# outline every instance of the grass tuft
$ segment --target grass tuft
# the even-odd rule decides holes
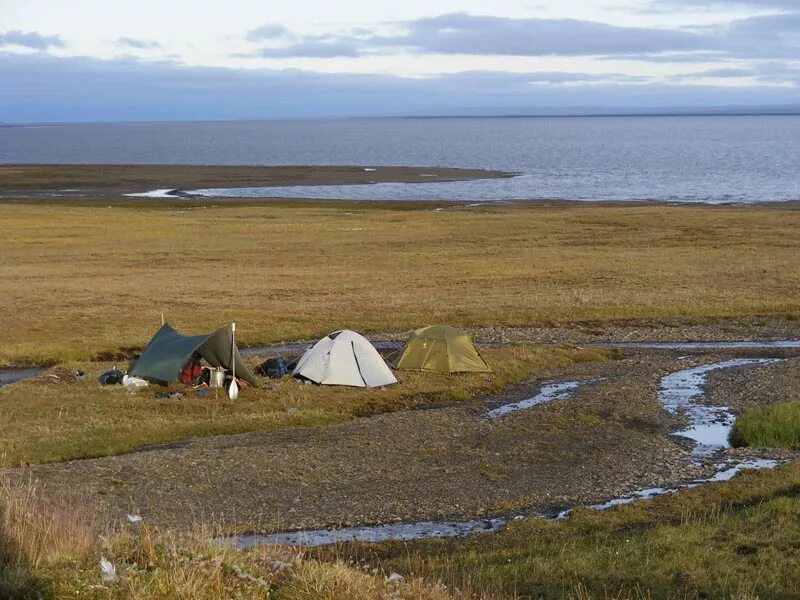
[[[800,402],[787,402],[745,410],[735,421],[730,434],[731,444],[736,447],[748,446],[753,447],[775,447],[795,449],[800,449]]]

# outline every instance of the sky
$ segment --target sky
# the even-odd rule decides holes
[[[563,111],[800,105],[800,0],[494,0],[407,0],[403,2],[295,0],[287,1],[224,0],[0,0],[0,122],[35,122],[244,119],[436,114],[527,113]]]

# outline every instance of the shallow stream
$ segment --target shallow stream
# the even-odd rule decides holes
[[[0,387],[40,375],[47,370],[43,367],[0,367]]]
[[[735,417],[728,408],[701,404],[705,397],[704,388],[709,373],[723,369],[771,364],[783,360],[764,358],[741,358],[712,363],[674,372],[661,379],[658,394],[659,401],[667,412],[684,414],[690,423],[688,427],[674,431],[673,435],[689,438],[696,443],[690,458],[697,463],[728,446],[728,435]],[[520,515],[513,517],[505,517],[454,522],[450,521],[436,522],[397,523],[336,529],[323,529],[265,534],[249,534],[228,539],[236,548],[246,548],[261,544],[319,546],[348,541],[375,542],[390,540],[409,540],[437,537],[461,537],[472,534],[496,532],[510,521],[526,518]],[[726,481],[745,469],[775,468],[779,461],[764,459],[731,459],[720,457],[714,464],[714,474],[710,477],[667,488],[650,488],[634,491],[604,502],[588,506],[596,510],[605,510],[612,507],[675,492],[713,482]],[[598,380],[584,381],[568,381],[544,385],[535,397],[501,406],[486,413],[487,418],[498,418],[519,410],[527,409],[548,402],[570,398],[582,385]],[[572,508],[556,514],[555,519],[567,518]]]

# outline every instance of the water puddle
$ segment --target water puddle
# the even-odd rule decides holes
[[[43,367],[2,367],[0,370],[0,387],[40,375],[47,370]]]
[[[712,342],[623,342],[590,344],[597,347],[618,348],[653,349],[676,350],[713,350],[736,349],[800,349],[800,340],[778,340],[776,341],[734,341]]]
[[[588,381],[569,381],[544,385],[536,396],[514,403],[503,405],[490,411],[486,415],[487,418],[492,419],[497,418],[516,411],[528,409],[546,402],[562,399],[567,399],[580,387],[586,384],[594,382],[599,380],[592,380]]]
[[[649,499],[687,489],[691,489],[708,483],[728,481],[743,470],[750,469],[769,469],[777,467],[780,461],[769,459],[757,459],[731,460],[718,465],[717,470],[710,478],[696,479],[691,482],[677,486],[665,488],[661,487],[651,488],[636,491],[605,502],[587,507],[599,511],[626,504],[643,499]],[[555,520],[562,519],[570,515],[572,508],[559,513]]]
[[[734,417],[728,408],[697,404],[704,396],[704,387],[709,373],[721,369],[770,364],[784,360],[765,358],[743,358],[723,361],[678,371],[662,378],[657,396],[664,409],[672,413],[684,413],[691,422],[689,427],[672,433],[695,441],[692,460],[699,461],[728,446],[728,436]],[[250,534],[222,540],[242,549],[261,544],[319,546],[344,542],[380,542],[390,540],[408,541],[424,538],[461,537],[475,534],[496,532],[511,520],[524,519],[524,515],[511,518],[498,518],[463,521],[402,523],[335,529],[324,529],[268,534]],[[721,458],[714,466],[714,472],[710,477],[667,488],[661,487],[642,489],[587,507],[599,511],[641,500],[668,494],[714,482],[728,481],[744,469],[765,469],[777,467],[779,461],[759,458],[733,459]],[[600,380],[568,381],[544,385],[536,396],[522,401],[501,406],[486,413],[487,418],[494,418],[553,400],[569,398],[580,386]],[[574,509],[566,509],[553,516],[534,515],[539,518],[565,519]]]
[[[735,417],[727,407],[699,404],[695,401],[705,395],[703,390],[708,374],[716,370],[753,365],[763,365],[779,362],[783,359],[740,358],[704,365],[675,372],[662,378],[658,394],[658,398],[664,409],[674,414],[684,412],[690,421],[690,426],[672,433],[692,440],[696,443],[691,456],[696,460],[711,455],[722,449],[729,447],[728,436]]]
[[[391,540],[408,541],[423,538],[434,538],[457,537],[481,533],[490,533],[496,531],[505,525],[508,520],[504,518],[497,518],[462,522],[433,522],[401,523],[333,529],[310,530],[269,534],[252,534],[240,536],[233,540],[234,547],[240,549],[250,548],[257,545],[286,545],[319,546],[345,542],[379,542]]]
[[[130,197],[155,198],[176,198],[181,197],[176,193],[179,190],[172,188],[169,189],[158,189],[145,192],[135,193],[129,193],[123,194],[123,196]]]

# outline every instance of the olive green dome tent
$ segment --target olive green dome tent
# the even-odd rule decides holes
[[[392,364],[393,368],[400,369],[445,372],[451,373],[460,372],[474,372],[487,373],[493,371],[481,356],[469,337],[465,332],[447,325],[433,325],[414,331],[399,352]]]
[[[233,336],[231,326],[225,326],[212,333],[194,336],[183,336],[168,324],[164,324],[151,339],[132,368],[130,374],[157,383],[167,384],[177,380],[183,368],[194,354],[200,355],[211,367],[222,367],[230,371],[232,354],[235,362],[236,377],[256,386],[258,382],[244,363],[238,349],[234,345],[232,353]]]

